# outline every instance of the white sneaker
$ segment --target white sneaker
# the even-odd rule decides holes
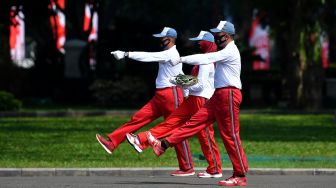
[[[165,151],[166,150],[162,147],[161,146],[161,142],[158,138],[157,140],[154,136],[153,137],[149,131],[146,131],[146,135],[149,145],[151,145],[152,148],[154,152],[158,157],[164,153]]]
[[[218,178],[222,177],[222,173],[210,174],[206,172],[200,172],[202,173],[198,173],[197,176],[200,178]]]
[[[177,170],[173,172],[170,173],[171,176],[179,176],[183,177],[196,175],[195,174],[194,169],[192,168],[186,171],[178,170]]]
[[[233,176],[225,180],[220,181],[217,183],[221,186],[246,186],[247,184],[247,177],[235,177]]]
[[[127,133],[126,136],[126,137],[128,141],[134,148],[137,152],[141,153],[143,151],[143,147],[141,145],[139,140],[137,136],[131,133]]]

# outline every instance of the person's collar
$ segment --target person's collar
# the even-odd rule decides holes
[[[169,48],[168,48],[164,50],[176,49],[176,45],[175,44]]]
[[[230,41],[227,45],[227,46],[231,44],[235,44],[233,39],[232,41]]]
[[[235,44],[234,41],[234,40],[231,41],[223,48],[219,50],[223,50],[227,48],[227,47]]]

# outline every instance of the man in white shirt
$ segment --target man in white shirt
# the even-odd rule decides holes
[[[125,52],[120,50],[111,52],[118,61],[126,57],[141,62],[159,62],[159,68],[156,80],[156,91],[154,97],[138,111],[133,115],[130,121],[124,124],[109,134],[107,139],[96,133],[96,138],[103,148],[110,154],[118,147],[118,145],[124,141],[126,133],[133,133],[149,123],[162,116],[166,119],[182,102],[183,98],[182,89],[176,86],[169,81],[171,78],[179,74],[183,74],[182,68],[182,64],[174,66],[170,63],[181,59],[176,48],[175,42],[177,35],[175,29],[165,26],[161,33],[152,35],[160,39],[163,51],[157,52]],[[193,163],[191,160],[191,155],[187,140],[175,146],[177,156],[179,163],[180,170],[184,171],[193,170]]]
[[[176,128],[180,127],[194,115],[206,102],[214,93],[214,64],[206,64],[204,65],[194,65],[190,75],[197,76],[198,80],[198,83],[192,86],[184,88],[189,95],[177,109],[163,122],[145,132],[141,132],[136,135],[128,134],[126,136],[130,144],[138,151],[146,149],[148,145],[148,137],[154,136],[156,138],[163,138],[172,134]],[[214,132],[212,123],[209,123],[205,128],[201,130],[197,135],[203,153],[205,158],[209,164],[205,172],[198,173],[197,176],[201,178],[218,178],[222,177],[222,171],[219,151],[214,136]],[[202,53],[208,53],[217,51],[217,47],[214,41],[214,36],[210,33],[202,30],[198,36],[190,39],[193,40],[198,41],[199,46]],[[194,175],[194,171],[186,172],[180,171],[170,175],[177,176],[184,176],[189,173]]]
[[[161,140],[152,137],[149,142],[157,156],[160,156],[168,147],[173,146],[183,140],[184,140],[202,130],[207,123],[216,121],[219,128],[221,137],[225,147],[233,166],[233,176],[225,180],[220,181],[218,185],[229,186],[243,186],[247,185],[247,179],[246,175],[248,171],[248,167],[246,157],[243,149],[241,145],[240,137],[239,133],[240,129],[239,118],[239,107],[242,101],[241,88],[242,87],[240,78],[241,66],[241,60],[240,53],[234,42],[235,29],[233,24],[227,21],[220,21],[219,25],[215,28],[210,30],[215,34],[217,44],[222,50],[216,52],[204,54],[199,54],[181,57],[181,62],[195,65],[196,64],[209,64],[214,62],[216,63],[214,84],[215,88],[215,91],[213,95],[207,103],[181,127],[175,130],[173,134]],[[179,61],[172,63],[175,64],[179,62]]]

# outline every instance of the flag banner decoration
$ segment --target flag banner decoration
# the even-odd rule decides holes
[[[10,12],[10,41],[10,52],[11,60],[14,62],[22,61],[25,57],[25,30],[24,15],[20,7],[14,6],[12,6]]]
[[[324,33],[320,36],[321,52],[321,57],[322,67],[325,69],[329,68],[330,64],[329,57],[329,37]]]
[[[96,6],[94,3],[90,3],[88,1],[85,5],[85,11],[83,28],[86,33],[90,32],[89,36],[88,37],[88,41],[97,41],[98,37],[97,32],[98,34],[98,15]],[[91,31],[90,29],[91,27]]]
[[[92,0],[88,0],[85,4],[84,18],[83,29],[85,33],[86,33],[88,37],[87,39],[89,43],[89,60],[90,68],[91,70],[95,70],[96,66],[96,54],[95,43],[97,42],[98,38],[98,11],[97,13],[98,8],[98,4],[96,1]]]
[[[269,30],[269,26],[261,24],[261,17],[257,15],[255,10],[250,30],[249,37],[249,46],[255,49],[252,53],[253,56],[258,58],[252,62],[252,69],[255,70],[269,70],[270,68],[270,47]]]
[[[50,0],[49,9],[51,11],[50,22],[53,34],[53,37],[56,42],[56,47],[60,52],[64,54],[65,52],[64,48],[64,44],[66,39],[66,34],[65,25],[66,21],[64,12],[65,8],[65,0]]]

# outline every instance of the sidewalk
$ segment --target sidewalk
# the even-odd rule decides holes
[[[0,177],[4,177],[23,176],[25,177],[30,176],[134,176],[138,175],[145,176],[149,176],[168,175],[172,171],[177,169],[173,168],[0,168]],[[315,175],[336,175],[336,169],[292,169],[270,168],[250,168],[249,171],[249,175]],[[223,174],[232,174],[232,169],[227,168],[223,169]],[[198,172],[204,171],[204,168],[195,168],[195,171]]]

